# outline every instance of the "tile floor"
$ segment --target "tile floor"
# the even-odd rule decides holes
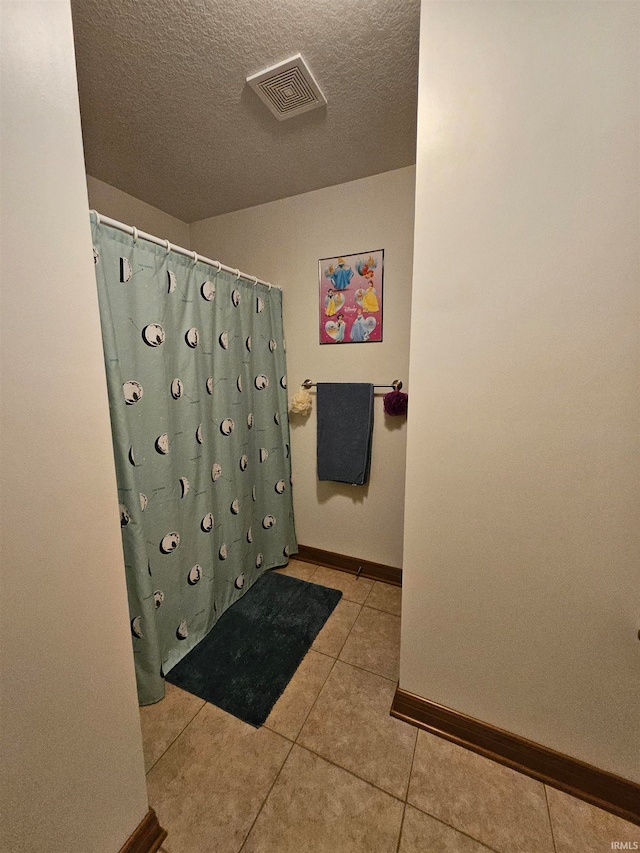
[[[256,729],[168,683],[164,702],[140,709],[150,803],[169,834],[162,853],[492,853],[606,853],[614,842],[640,842],[640,829],[530,778],[388,716],[398,676],[400,590],[391,586],[293,560],[281,572],[342,590],[343,597],[262,728]]]

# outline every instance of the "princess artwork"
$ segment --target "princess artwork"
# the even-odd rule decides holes
[[[384,250],[378,249],[373,251],[321,259],[318,263],[319,287],[319,327],[321,344],[382,342]]]
[[[328,318],[333,316],[345,305],[345,296],[341,293],[337,293],[330,287],[324,300],[325,310],[325,314]]]
[[[366,342],[369,338],[369,332],[362,314],[362,310],[358,309],[357,316],[352,325],[350,333],[351,342]]]
[[[325,272],[326,278],[333,282],[335,290],[340,291],[346,290],[353,276],[353,272],[352,268],[346,265],[344,258],[338,258],[336,267],[330,265]]]
[[[372,283],[370,283],[363,294],[362,303],[362,310],[366,313],[373,313],[379,311],[379,306],[376,291]]]

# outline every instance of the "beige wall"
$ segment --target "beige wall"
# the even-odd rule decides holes
[[[189,228],[188,224],[110,185],[87,174],[87,185],[89,197],[89,207],[104,215],[120,221],[163,239],[169,239],[173,244],[189,249]]]
[[[190,227],[191,248],[283,287],[289,393],[294,394],[303,380],[390,383],[395,377],[407,381],[409,310],[413,243],[414,167],[410,167],[193,223]],[[316,475],[316,411],[307,419],[292,415],[292,451],[296,526],[299,541],[303,544],[401,567],[405,462],[405,421],[384,418],[381,395],[376,397],[374,437],[370,483],[365,487],[319,482]],[[318,259],[380,248],[385,248],[384,313],[384,342],[359,346],[318,345]]]
[[[2,725],[0,789],[2,808],[2,850],[14,853],[116,853],[146,813],[147,801],[128,618],[116,488],[90,234],[69,2],[6,2],[2,1],[2,393],[1,422],[2,484],[1,679]]]
[[[408,436],[401,687],[622,776],[639,781],[640,666],[638,572],[639,447],[638,340],[639,126],[638,3],[422,2],[416,225],[411,362],[412,409]]]

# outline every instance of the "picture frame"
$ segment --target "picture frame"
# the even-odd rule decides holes
[[[348,253],[333,257],[320,259],[318,263],[319,289],[319,344],[371,343],[383,342],[383,294],[384,272],[384,248],[356,253]]]

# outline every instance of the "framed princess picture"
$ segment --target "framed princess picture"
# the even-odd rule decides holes
[[[384,249],[353,254],[348,254],[319,260],[319,344],[335,344],[380,342],[383,338],[383,293]]]

